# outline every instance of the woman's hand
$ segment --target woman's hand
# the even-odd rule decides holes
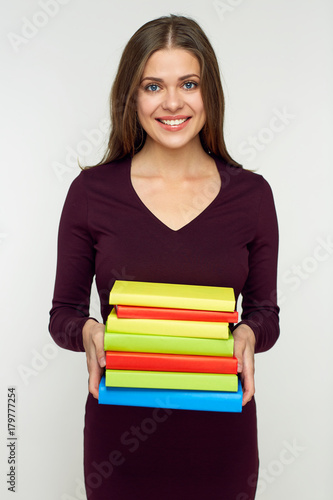
[[[91,319],[88,319],[85,324],[82,331],[83,339],[83,344],[85,349],[87,360],[87,364],[89,375],[89,392],[98,400],[98,393],[99,385],[106,363],[104,348],[104,338],[105,326]]]
[[[254,362],[255,336],[253,330],[247,325],[241,324],[233,331],[234,343],[234,355],[238,361],[238,373],[240,373],[243,389],[243,400],[242,405],[245,406],[252,398],[255,392],[254,375]]]

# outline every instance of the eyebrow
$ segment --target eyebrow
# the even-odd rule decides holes
[[[147,76],[141,80],[141,83],[146,80],[152,80],[158,82],[163,82],[163,79],[157,77],[153,77]],[[200,79],[200,76],[196,74],[187,74],[189,75],[185,75],[178,78],[178,81],[181,81],[190,78],[194,76]]]

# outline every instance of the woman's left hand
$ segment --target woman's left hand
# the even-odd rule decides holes
[[[243,389],[243,400],[242,405],[245,406],[253,397],[255,392],[254,373],[254,362],[255,340],[255,336],[253,330],[247,325],[241,324],[233,331],[234,343],[234,355],[238,361],[238,373],[240,373]]]

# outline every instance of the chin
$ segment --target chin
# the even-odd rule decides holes
[[[165,148],[173,150],[181,149],[187,147],[191,146],[197,143],[199,136],[195,136],[194,138],[191,138],[187,140],[185,139],[180,139],[174,138],[174,140],[163,141],[163,140],[153,141]]]

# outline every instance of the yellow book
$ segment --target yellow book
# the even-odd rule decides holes
[[[167,336],[137,334],[115,333],[105,332],[104,339],[104,351],[111,351],[141,352],[152,353],[189,354],[197,355],[218,356],[223,356],[232,357],[234,349],[234,341],[231,332],[228,339],[215,339]]]
[[[235,298],[233,288],[224,287],[193,285],[145,282],[116,280],[110,294],[110,304],[115,305],[125,305],[187,309],[205,310],[214,311],[235,311]]]
[[[208,391],[227,391],[236,392],[238,388],[238,377],[234,374],[187,373],[177,372],[140,371],[134,370],[112,370],[106,369],[106,380],[105,385],[108,387],[130,387],[141,388],[164,389],[199,390]]]
[[[187,321],[179,320],[148,319],[126,318],[118,318],[114,308],[108,316],[106,327],[106,331],[112,333],[129,333],[153,335],[191,337],[204,338],[227,339],[229,336],[229,324],[220,322]]]

